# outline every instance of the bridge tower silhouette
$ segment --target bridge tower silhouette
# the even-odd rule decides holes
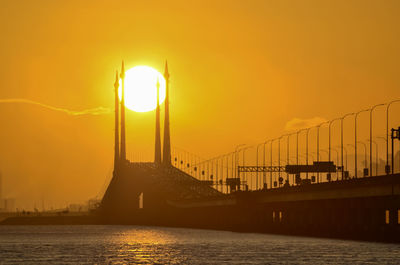
[[[156,113],[155,140],[155,151],[154,156],[155,154],[154,163],[160,165],[162,161],[161,155],[161,151],[160,126],[160,109],[159,96],[159,92],[160,84],[158,78],[157,80],[157,85],[156,83],[157,89],[157,93]]]
[[[124,62],[122,62],[121,72],[119,77],[121,78],[121,101],[118,97],[119,82],[117,73],[114,85],[115,105],[114,169],[112,178],[108,187],[103,197],[101,204],[100,211],[109,214],[126,216],[130,216],[139,209],[139,198],[145,196],[147,202],[141,205],[157,211],[169,209],[171,201],[177,201],[181,199],[200,198],[215,196],[220,196],[221,193],[197,179],[179,169],[172,166],[171,161],[170,123],[169,110],[169,74],[167,61],[165,65],[164,75],[166,82],[165,116],[164,127],[164,138],[163,147],[161,153],[161,137],[159,91],[159,82],[157,82],[157,102],[156,111],[155,150],[153,162],[135,162],[127,160],[126,156],[125,91],[125,71]]]
[[[125,163],[126,159],[126,139],[125,130],[126,132],[125,125],[125,86],[124,88],[125,80],[125,72],[124,61],[122,61],[121,74],[120,73],[121,81],[121,100],[120,104],[121,108],[121,122],[120,126],[121,130],[121,137],[120,142],[121,140],[120,157],[120,162]]]
[[[170,128],[169,107],[169,79],[168,64],[166,60],[165,66],[164,77],[166,81],[166,89],[165,108],[164,130],[163,154],[163,165],[169,167],[167,166],[171,166],[171,154],[170,133]]]

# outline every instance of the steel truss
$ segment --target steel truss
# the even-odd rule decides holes
[[[244,172],[285,172],[285,166],[238,166],[238,171],[239,173]]]

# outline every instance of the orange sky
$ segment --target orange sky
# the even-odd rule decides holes
[[[310,119],[317,117],[328,119],[400,97],[400,50],[400,1],[232,1],[171,1],[2,1],[0,8],[0,52],[2,60],[0,67],[0,99],[23,98],[66,109],[77,110],[100,107],[113,107],[113,87],[115,72],[124,58],[127,68],[139,65],[148,65],[162,71],[165,59],[168,59],[171,77],[171,124],[172,144],[207,158],[233,150],[236,144],[245,143],[252,144],[285,133],[286,123],[295,118]],[[4,173],[4,195],[17,198],[17,206],[29,208],[43,200],[54,207],[73,202],[82,202],[97,195],[112,171],[113,129],[113,114],[74,116],[23,103],[0,103],[0,170]],[[148,160],[153,157],[154,131],[154,112],[138,113],[127,111],[128,152]],[[384,135],[384,109],[377,111],[376,135]],[[360,129],[367,129],[367,116],[360,118]],[[360,131],[360,139],[367,139],[367,131]],[[392,109],[393,113],[400,113],[400,104]],[[345,133],[350,144],[352,130]],[[400,121],[393,119],[391,126],[398,126]]]

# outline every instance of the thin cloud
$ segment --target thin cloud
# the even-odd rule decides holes
[[[74,116],[91,115],[101,115],[111,113],[112,110],[110,108],[100,107],[99,107],[77,111],[52,106],[38,102],[26,99],[18,98],[12,98],[10,99],[0,99],[0,103],[22,103],[35,105],[51,110],[65,113],[66,114]]]
[[[313,117],[315,118],[306,119],[294,118],[286,123],[285,128],[286,131],[298,130],[308,128],[315,126],[316,126],[327,121],[326,119],[319,117]]]

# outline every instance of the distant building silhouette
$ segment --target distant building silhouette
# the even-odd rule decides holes
[[[15,207],[16,198],[4,198],[3,195],[2,191],[3,189],[3,177],[1,171],[0,173],[0,212],[14,212],[16,208]]]

